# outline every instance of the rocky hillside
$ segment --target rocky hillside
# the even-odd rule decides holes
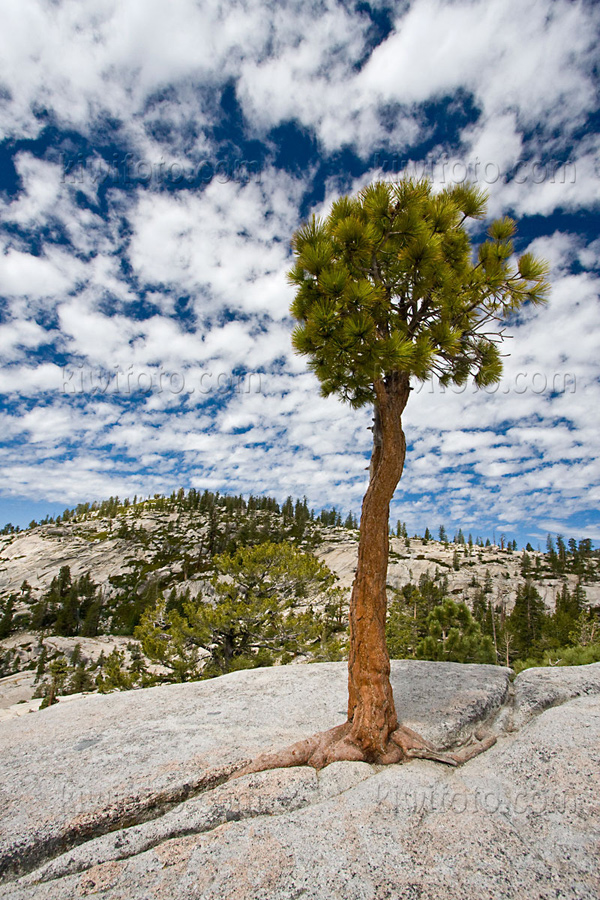
[[[180,491],[169,498],[157,497],[133,503],[110,500],[95,508],[87,504],[52,521],[0,535],[0,675],[0,710],[12,707],[11,716],[39,706],[42,698],[32,699],[41,682],[41,663],[76,655],[73,672],[80,666],[80,679],[71,678],[71,695],[98,689],[98,683],[120,687],[140,685],[142,680],[119,683],[118,672],[145,667],[156,680],[167,671],[154,659],[140,660],[140,649],[134,635],[145,611],[164,597],[179,611],[184,599],[210,603],[214,597],[215,558],[269,541],[290,543],[302,552],[311,552],[331,570],[341,591],[340,628],[356,567],[358,534],[351,516],[344,522],[334,510],[314,516],[303,501],[288,501],[281,507],[271,499],[231,497]],[[527,580],[535,589],[548,614],[554,612],[559,595],[579,591],[586,607],[600,607],[599,561],[589,547],[570,553],[526,552],[464,539],[461,531],[455,540],[442,542],[415,536],[391,537],[388,581],[390,605],[407,585],[435,585],[439,595],[464,602],[472,609],[494,608],[501,622],[513,611],[519,588]],[[498,662],[510,660],[515,647],[502,652],[494,632]],[[117,674],[111,683],[101,669],[108,658]],[[313,597],[317,608],[323,598]]]
[[[44,593],[63,566],[69,566],[72,578],[89,574],[107,601],[119,597],[123,584],[141,596],[155,590],[189,590],[194,597],[205,587],[211,571],[210,558],[214,550],[252,542],[261,536],[294,541],[301,547],[309,547],[337,575],[341,586],[350,589],[356,565],[358,531],[307,520],[300,532],[278,512],[266,510],[218,510],[219,515],[183,509],[173,510],[159,500],[153,500],[120,509],[114,517],[91,514],[60,524],[39,525],[16,534],[0,535],[0,602],[13,593],[18,593],[26,580],[32,591],[16,612],[23,612]],[[490,574],[494,595],[511,610],[522,573],[522,553],[497,546],[472,546],[413,537],[407,541],[393,536],[390,540],[389,586],[396,589],[411,581],[417,583],[422,575],[447,577],[449,595],[472,600],[474,593]],[[557,593],[566,582],[572,590],[581,575],[568,570],[558,574],[547,565],[547,553],[530,551],[531,575],[548,609],[554,608]],[[591,580],[598,572],[597,558],[587,568],[586,592],[590,605],[600,606],[600,581]]]

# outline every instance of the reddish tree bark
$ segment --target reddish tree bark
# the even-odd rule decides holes
[[[386,590],[389,538],[389,505],[401,476],[405,457],[406,445],[401,419],[409,394],[409,377],[398,374],[375,382],[376,396],[370,481],[362,503],[357,569],[350,604],[349,690],[348,719],[351,724],[349,739],[362,749],[366,759],[375,759],[385,753],[390,736],[398,726],[390,679],[390,664],[385,631],[387,604]]]

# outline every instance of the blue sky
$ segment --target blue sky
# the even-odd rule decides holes
[[[0,521],[20,524],[81,501],[168,492],[179,486],[306,497],[316,509],[327,504],[358,512],[366,483],[370,414],[320,397],[316,380],[290,348],[290,235],[311,212],[326,213],[333,199],[378,178],[392,179],[404,172],[432,177],[438,185],[471,180],[488,190],[490,218],[507,213],[519,220],[518,253],[530,247],[552,265],[552,295],[546,308],[525,311],[512,325],[504,379],[496,389],[441,390],[437,384],[416,385],[404,418],[410,452],[392,510],[412,531],[444,525],[486,535],[495,530],[534,544],[550,531],[600,540],[598,335],[600,331],[599,274],[598,4],[560,0],[417,0],[399,3],[106,0],[3,0],[0,40]]]

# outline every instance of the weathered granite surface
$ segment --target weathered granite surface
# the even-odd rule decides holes
[[[338,763],[318,773],[306,768],[278,770],[224,782],[227,774],[261,749],[283,745],[343,720],[346,696],[345,664],[326,664],[245,671],[207,682],[86,698],[0,725],[0,853],[4,874],[0,897],[56,900],[91,895],[118,900],[226,898],[230,900],[436,898],[597,898],[600,888],[600,664],[575,669],[529,670],[509,685],[509,671],[497,667],[398,661],[393,663],[394,694],[404,720],[440,746],[449,747],[482,726],[499,734],[497,745],[457,770],[422,760],[384,768],[358,763]],[[547,707],[548,690],[560,705]]]
[[[600,693],[600,663],[585,666],[546,668],[533,668],[522,672],[517,679],[518,691],[515,697],[513,720],[514,727],[519,727],[535,715],[554,706],[562,704],[571,699],[583,695]],[[599,673],[597,678],[589,676],[593,672]]]

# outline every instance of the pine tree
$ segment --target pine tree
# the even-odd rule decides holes
[[[40,639],[39,647],[40,651],[36,668],[36,672],[34,682],[35,685],[41,682],[44,676],[46,669],[46,665],[48,657],[47,649],[42,640]]]
[[[125,653],[115,648],[106,658],[103,662],[100,673],[96,676],[96,685],[100,693],[105,693],[114,690],[129,690],[132,686],[133,681],[131,676],[127,671],[125,665]]]
[[[518,586],[514,608],[508,618],[508,627],[513,637],[515,653],[522,658],[533,655],[540,650],[543,631],[546,618],[545,606],[538,591],[532,582],[528,581]]]
[[[557,572],[559,571],[559,559],[554,545],[554,541],[551,535],[548,534],[546,543],[548,562],[552,571]]]
[[[95,686],[94,681],[88,669],[84,660],[80,660],[74,665],[72,661],[72,673],[69,679],[69,693],[80,693],[93,691]]]
[[[575,628],[581,611],[582,601],[578,594],[576,589],[571,593],[568,589],[567,583],[564,582],[561,589],[556,596],[555,610],[551,618],[550,626],[556,647],[564,646],[569,643],[571,634]]]
[[[417,647],[417,658],[458,662],[496,663],[496,659],[491,637],[482,635],[480,628],[465,603],[458,603],[446,598],[442,604],[436,607],[430,614],[427,621],[428,635]]]
[[[318,736],[305,744],[305,756],[318,766],[339,758],[391,761],[402,756],[402,742],[409,738],[399,727],[389,677],[389,660],[385,638],[389,505],[402,473],[406,447],[401,418],[410,394],[411,381],[437,376],[443,384],[464,384],[471,374],[479,387],[499,381],[502,369],[497,325],[527,302],[540,303],[546,295],[546,266],[527,253],[513,266],[515,223],[507,217],[492,224],[474,262],[466,221],[485,217],[486,194],[469,185],[456,185],[435,193],[430,182],[406,179],[393,183],[380,182],[365,188],[355,197],[341,197],[324,220],[314,218],[293,236],[295,263],[289,277],[297,292],[290,311],[298,323],[293,336],[294,349],[307,356],[325,395],[336,394],[354,407],[372,406],[374,414],[370,479],[362,508],[358,562],[350,608],[349,698],[347,723],[332,735]]]
[[[585,647],[591,646],[600,642],[600,616],[597,611],[585,610],[579,613],[574,629],[569,635],[569,639],[571,643]]]
[[[94,637],[98,635],[100,628],[100,620],[102,612],[102,598],[97,598],[92,601],[86,611],[84,620],[83,620],[80,631],[81,635],[87,637]]]
[[[2,615],[0,617],[0,639],[3,639],[9,636],[12,630],[13,625],[14,605],[15,595],[11,594],[6,601]]]
[[[145,659],[141,650],[140,644],[136,642],[130,642],[127,646],[131,660],[129,668],[134,682],[144,684],[148,674],[148,670]],[[189,602],[189,595],[186,601]]]
[[[482,588],[480,586],[474,595],[472,603],[472,613],[473,617],[481,627],[486,619],[488,604],[486,596]]]
[[[79,605],[77,591],[73,585],[68,591],[67,595],[61,602],[57,612],[56,620],[54,626],[54,632],[59,635],[72,636],[78,634],[79,624]]]
[[[390,605],[386,625],[386,636],[390,657],[396,659],[402,659],[413,658],[419,638],[419,625],[416,615],[416,611],[413,612],[411,600],[399,593]]]
[[[407,539],[408,538],[408,534],[407,530],[406,523],[399,520],[398,519],[396,529],[396,537]]]
[[[40,709],[50,706],[58,702],[57,697],[61,690],[65,682],[68,675],[68,664],[66,659],[61,656],[51,662],[49,668],[51,679],[49,690],[47,695],[42,702]]]
[[[253,547],[241,547],[233,554],[222,554],[214,558],[217,573],[213,585],[217,597],[212,604],[199,598],[185,602],[181,613],[176,609],[167,610],[165,601],[161,599],[155,607],[146,611],[135,633],[148,657],[171,669],[174,681],[182,681],[227,673],[235,669],[271,664],[285,653],[289,659],[309,649],[311,643],[324,643],[323,628],[327,631],[326,640],[335,629],[337,597],[331,594],[333,574],[312,556],[286,543],[264,543]],[[330,611],[321,616],[313,612],[309,600],[317,593],[323,596]]]
[[[583,558],[588,558],[591,556],[593,543],[591,539],[587,538],[579,541],[578,548],[578,554]]]

